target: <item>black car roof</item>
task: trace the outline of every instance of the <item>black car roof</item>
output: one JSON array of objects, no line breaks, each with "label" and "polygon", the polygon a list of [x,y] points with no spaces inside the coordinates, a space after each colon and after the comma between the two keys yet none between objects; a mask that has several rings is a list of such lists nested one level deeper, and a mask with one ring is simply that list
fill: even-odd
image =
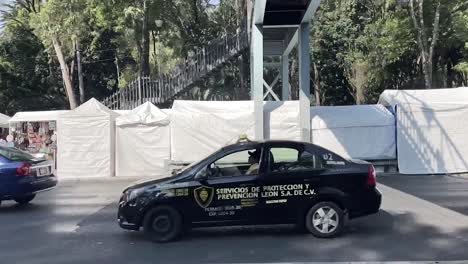
[{"label": "black car roof", "polygon": [[247,148],[251,147],[254,148],[259,147],[263,145],[267,145],[273,144],[271,145],[278,144],[291,145],[306,144],[310,144],[312,143],[296,141],[288,140],[262,140],[260,141],[243,141],[223,147],[222,149],[226,151],[235,150],[241,148]]}]

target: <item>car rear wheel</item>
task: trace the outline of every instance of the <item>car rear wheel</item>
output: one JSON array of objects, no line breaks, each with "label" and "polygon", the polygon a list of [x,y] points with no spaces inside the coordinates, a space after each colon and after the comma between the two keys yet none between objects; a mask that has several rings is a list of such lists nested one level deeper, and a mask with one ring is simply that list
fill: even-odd
[{"label": "car rear wheel", "polygon": [[305,225],[308,231],[317,237],[322,238],[329,238],[338,236],[342,231],[344,226],[345,220],[344,213],[342,209],[335,203],[326,201],[327,202],[320,202],[311,207],[307,213],[305,220]]},{"label": "car rear wheel", "polygon": [[33,194],[31,195],[27,195],[19,197],[17,197],[14,199],[18,204],[23,205],[27,204],[32,201],[35,197],[37,195]]},{"label": "car rear wheel", "polygon": [[149,239],[155,242],[161,243],[173,241],[180,237],[182,233],[183,229],[182,218],[180,214],[177,210],[172,207],[168,206],[158,206],[151,209],[147,212],[143,221],[143,227],[145,233]]}]

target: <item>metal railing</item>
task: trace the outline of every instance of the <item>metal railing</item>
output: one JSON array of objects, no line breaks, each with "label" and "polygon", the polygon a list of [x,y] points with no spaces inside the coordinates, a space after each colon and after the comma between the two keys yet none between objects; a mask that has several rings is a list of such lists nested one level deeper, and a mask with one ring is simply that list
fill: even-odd
[{"label": "metal railing", "polygon": [[196,51],[194,55],[186,59],[168,74],[164,74],[156,78],[148,76],[140,77],[133,81],[126,87],[116,92],[104,100],[103,104],[114,110],[125,110],[132,109],[141,104],[147,101],[160,105],[169,103],[178,95],[186,91],[196,82],[206,76],[215,69],[222,66],[228,61],[241,53],[249,45],[247,32],[238,29],[235,35],[226,35],[208,43],[206,47]]}]

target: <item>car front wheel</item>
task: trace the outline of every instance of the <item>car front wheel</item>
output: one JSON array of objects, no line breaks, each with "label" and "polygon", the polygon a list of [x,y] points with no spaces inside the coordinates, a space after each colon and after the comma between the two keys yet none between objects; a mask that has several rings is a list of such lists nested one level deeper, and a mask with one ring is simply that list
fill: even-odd
[{"label": "car front wheel", "polygon": [[343,210],[336,204],[332,202],[319,202],[309,209],[306,216],[305,222],[307,230],[315,236],[321,238],[329,238],[338,236],[342,232],[344,225],[345,219]]},{"label": "car front wheel", "polygon": [[33,195],[29,195],[18,197],[15,198],[14,201],[21,205],[23,205],[27,204],[32,201],[35,197],[35,194],[31,194]]},{"label": "car front wheel", "polygon": [[144,231],[148,238],[155,242],[161,243],[173,241],[177,239],[182,233],[183,229],[182,218],[180,214],[177,210],[172,207],[168,206],[158,206],[149,210],[146,214],[143,221],[143,225]]}]

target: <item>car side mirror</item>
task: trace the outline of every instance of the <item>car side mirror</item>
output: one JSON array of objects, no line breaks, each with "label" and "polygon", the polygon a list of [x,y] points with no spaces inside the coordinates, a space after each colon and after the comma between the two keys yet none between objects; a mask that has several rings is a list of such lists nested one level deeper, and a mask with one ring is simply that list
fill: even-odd
[{"label": "car side mirror", "polygon": [[197,181],[206,181],[212,174],[212,170],[210,169],[211,168],[205,167],[196,174],[194,178]]}]

